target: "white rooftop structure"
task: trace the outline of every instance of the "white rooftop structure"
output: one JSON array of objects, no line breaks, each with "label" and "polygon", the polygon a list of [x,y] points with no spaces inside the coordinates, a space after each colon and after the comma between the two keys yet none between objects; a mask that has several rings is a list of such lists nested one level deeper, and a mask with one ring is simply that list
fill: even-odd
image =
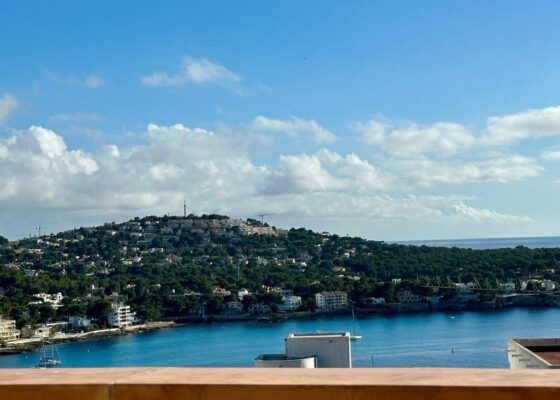
[{"label": "white rooftop structure", "polygon": [[317,333],[293,333],[288,335],[285,339],[285,354],[265,354],[261,355],[255,359],[255,367],[261,367],[276,368],[280,367],[297,368],[351,368],[351,336],[349,332],[331,333],[315,332]]}]

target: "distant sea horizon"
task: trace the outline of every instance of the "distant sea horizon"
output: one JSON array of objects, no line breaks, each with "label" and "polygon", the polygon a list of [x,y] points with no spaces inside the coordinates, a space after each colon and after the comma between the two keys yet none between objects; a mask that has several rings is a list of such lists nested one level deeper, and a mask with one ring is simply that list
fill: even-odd
[{"label": "distant sea horizon", "polygon": [[386,242],[399,244],[421,246],[423,245],[433,247],[452,247],[478,249],[489,249],[512,248],[519,246],[523,246],[529,248],[549,248],[560,247],[560,236],[544,236],[540,237],[515,237],[493,238],[474,238],[452,239],[413,240],[405,241],[390,241]]}]

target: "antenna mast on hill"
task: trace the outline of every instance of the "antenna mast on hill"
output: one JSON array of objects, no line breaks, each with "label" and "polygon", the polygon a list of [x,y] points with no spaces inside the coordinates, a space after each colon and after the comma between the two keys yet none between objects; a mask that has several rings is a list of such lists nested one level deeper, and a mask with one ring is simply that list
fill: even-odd
[{"label": "antenna mast on hill", "polygon": [[186,210],[186,202],[184,199],[183,210],[183,217],[185,218],[187,217]]},{"label": "antenna mast on hill", "polygon": [[274,213],[261,213],[257,215],[259,216],[261,220],[261,224],[265,225],[264,224],[264,218],[265,216],[274,215]]}]

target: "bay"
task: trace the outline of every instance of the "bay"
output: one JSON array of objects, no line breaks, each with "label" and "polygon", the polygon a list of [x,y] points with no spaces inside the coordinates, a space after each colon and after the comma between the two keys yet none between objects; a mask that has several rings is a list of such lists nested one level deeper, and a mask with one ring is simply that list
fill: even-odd
[{"label": "bay", "polygon": [[[369,315],[357,319],[357,333],[363,336],[362,340],[352,342],[353,367],[450,367],[507,368],[506,339],[512,337],[522,338],[560,336],[560,308],[518,308],[497,311],[476,312],[400,314],[390,315]],[[251,367],[256,356],[261,353],[283,353],[283,338],[291,332],[339,331],[351,331],[352,321],[351,316],[331,316],[311,319],[295,319],[277,323],[247,322],[221,322],[193,324],[182,327],[142,333],[119,337],[61,344],[57,346],[65,367],[172,366],[206,366]],[[39,352],[0,357],[0,368],[32,367],[38,360]]]}]

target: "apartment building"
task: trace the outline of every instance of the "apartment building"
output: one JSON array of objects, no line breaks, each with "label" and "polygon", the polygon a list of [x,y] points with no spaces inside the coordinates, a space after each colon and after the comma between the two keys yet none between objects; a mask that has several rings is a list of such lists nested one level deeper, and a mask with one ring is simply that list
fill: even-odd
[{"label": "apartment building", "polygon": [[348,307],[348,297],[346,292],[342,291],[334,291],[330,292],[323,292],[315,294],[315,298],[317,309],[323,311],[334,311],[344,309]]},{"label": "apartment building", "polygon": [[20,331],[16,327],[16,320],[3,319],[0,315],[0,342],[7,342],[12,340],[16,340],[20,338]]},{"label": "apartment building", "polygon": [[111,326],[120,328],[131,325],[135,321],[136,313],[132,312],[129,306],[122,303],[112,303],[112,310],[108,317],[108,322]]}]

